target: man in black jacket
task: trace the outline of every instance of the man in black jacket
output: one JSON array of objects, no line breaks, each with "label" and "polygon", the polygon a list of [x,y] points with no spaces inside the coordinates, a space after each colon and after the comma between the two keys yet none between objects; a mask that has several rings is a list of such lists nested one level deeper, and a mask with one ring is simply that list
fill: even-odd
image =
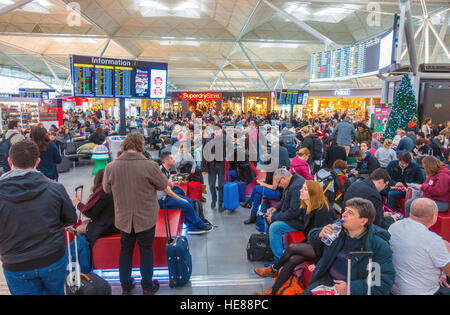
[{"label": "man in black jacket", "polygon": [[77,220],[76,211],[63,185],[49,180],[41,173],[35,170],[39,162],[39,148],[33,141],[24,141],[15,144],[11,147],[8,160],[12,170],[4,174],[0,179],[0,256],[3,263],[4,274],[11,294],[64,295],[64,287],[67,263],[65,234],[63,227],[75,224]]},{"label": "man in black jacket", "polygon": [[347,156],[345,148],[341,147],[336,144],[336,139],[335,137],[331,137],[327,140],[330,145],[330,146],[326,148],[324,162],[324,166],[331,169],[335,161],[340,160],[347,161]]},{"label": "man in black jacket", "polygon": [[380,227],[386,229],[399,218],[389,212],[383,212],[383,201],[380,192],[389,185],[391,179],[387,171],[381,168],[377,168],[367,179],[354,183],[349,187],[345,193],[344,199],[344,203],[353,198],[358,197],[371,201],[376,211],[376,215],[374,223]]},{"label": "man in black jacket", "polygon": [[305,182],[304,178],[296,174],[290,174],[290,172],[283,168],[276,171],[275,170],[274,177],[280,178],[279,186],[283,188],[283,195],[279,203],[267,210],[266,218],[267,222],[271,224],[269,230],[270,245],[274,256],[274,261],[276,261],[280,258],[284,251],[283,246],[282,235],[292,231],[301,231],[304,227],[304,210],[300,209],[300,192]]},{"label": "man in black jacket", "polygon": [[354,155],[357,161],[357,165],[356,169],[352,170],[351,173],[354,177],[359,178],[367,178],[369,174],[371,174],[375,169],[380,168],[380,165],[378,160],[369,152],[364,152],[361,150],[357,150]]}]

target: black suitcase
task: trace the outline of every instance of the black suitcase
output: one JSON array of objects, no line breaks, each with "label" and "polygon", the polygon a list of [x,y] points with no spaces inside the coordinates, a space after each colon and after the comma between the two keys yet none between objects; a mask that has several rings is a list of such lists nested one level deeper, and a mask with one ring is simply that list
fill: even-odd
[{"label": "black suitcase", "polygon": [[67,239],[68,249],[68,255],[69,261],[68,265],[69,273],[66,278],[65,289],[66,295],[112,295],[111,287],[107,281],[101,277],[96,274],[92,272],[88,274],[82,274],[80,270],[77,247],[76,237],[76,233],[74,233],[74,237],[75,251],[76,262],[74,264],[72,261],[69,238],[69,231],[73,233],[73,229],[69,228],[66,228]]},{"label": "black suitcase", "polygon": [[58,173],[65,173],[70,171],[71,163],[71,162],[68,157],[63,156],[62,159],[61,163],[56,165]]},{"label": "black suitcase", "polygon": [[270,245],[269,235],[264,233],[256,233],[251,235],[247,245],[247,256],[250,261],[273,261],[273,254]]}]

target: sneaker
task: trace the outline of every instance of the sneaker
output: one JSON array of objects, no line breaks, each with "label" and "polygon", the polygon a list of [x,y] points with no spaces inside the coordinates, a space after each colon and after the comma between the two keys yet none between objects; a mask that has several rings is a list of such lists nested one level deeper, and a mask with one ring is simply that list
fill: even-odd
[{"label": "sneaker", "polygon": [[152,289],[148,290],[143,290],[143,295],[151,295],[155,294],[158,291],[160,286],[158,280],[153,280],[153,285]]},{"label": "sneaker", "polygon": [[210,224],[205,224],[205,226],[202,230],[206,231],[204,232],[206,233],[210,232],[213,228],[214,227]]},{"label": "sneaker", "polygon": [[219,205],[218,212],[221,213],[225,211],[225,210],[222,205]]},{"label": "sneaker", "polygon": [[210,232],[205,230],[206,226],[205,228],[201,228],[201,229],[199,228],[188,230],[187,233],[193,235],[198,235],[203,234],[207,232]]},{"label": "sneaker", "polygon": [[122,295],[131,295],[132,290],[135,288],[136,284],[135,280],[134,279],[133,277],[132,279],[132,283],[129,289],[123,289],[122,287]]}]

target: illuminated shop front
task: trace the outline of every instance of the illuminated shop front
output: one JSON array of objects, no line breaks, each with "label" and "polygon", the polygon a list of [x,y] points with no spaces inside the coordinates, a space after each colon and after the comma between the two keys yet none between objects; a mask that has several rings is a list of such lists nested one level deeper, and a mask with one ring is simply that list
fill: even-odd
[{"label": "illuminated shop front", "polygon": [[307,105],[302,107],[302,111],[303,119],[307,119],[321,117],[327,118],[334,115],[337,112],[340,116],[345,113],[351,119],[355,121],[367,121],[372,113],[374,112],[375,105],[381,103],[381,89],[339,89],[335,90],[312,90],[310,98]]},{"label": "illuminated shop front", "polygon": [[255,115],[259,115],[266,116],[270,110],[272,106],[272,92],[248,92],[244,94],[244,110],[247,116],[251,111]]},{"label": "illuminated shop front", "polygon": [[197,117],[209,112],[216,114],[222,110],[222,93],[218,92],[182,92],[181,94],[183,115],[185,115],[188,113],[194,113]]},{"label": "illuminated shop front", "polygon": [[243,112],[242,93],[235,93],[226,92],[222,93],[222,112],[225,113],[225,112],[236,115],[241,115]]}]

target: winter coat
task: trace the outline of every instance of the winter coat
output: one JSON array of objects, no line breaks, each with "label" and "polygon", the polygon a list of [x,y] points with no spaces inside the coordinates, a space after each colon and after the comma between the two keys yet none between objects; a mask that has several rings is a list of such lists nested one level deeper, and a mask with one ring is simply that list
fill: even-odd
[{"label": "winter coat", "polygon": [[358,181],[350,185],[350,186],[346,191],[344,197],[344,203],[353,198],[357,197],[365,199],[371,201],[376,211],[376,216],[374,222],[376,225],[387,230],[391,224],[395,222],[392,217],[384,217],[383,202],[381,195],[376,188],[374,182],[369,178],[367,178],[362,181]]},{"label": "winter coat", "polygon": [[421,186],[421,189],[423,192],[424,197],[432,199],[432,200],[445,201],[450,203],[450,172],[446,164],[439,169],[435,175],[428,178],[426,180]]},{"label": "winter coat", "polygon": [[359,145],[360,144],[365,141],[366,143],[367,141],[370,146],[372,142],[372,134],[370,130],[366,129],[365,128],[362,132],[358,132],[357,135],[356,141]]},{"label": "winter coat", "polygon": [[413,162],[412,161],[402,173],[402,169],[400,168],[398,160],[396,160],[389,163],[386,170],[389,174],[391,178],[391,182],[390,186],[395,186],[398,182],[402,182],[405,186],[409,183],[421,184],[425,182],[425,179],[422,172],[420,168],[416,163]]},{"label": "winter coat", "polygon": [[333,137],[336,137],[336,141],[338,145],[352,146],[351,145],[353,140],[355,140],[357,136],[354,126],[347,120],[343,120],[339,123],[338,123],[332,134]]},{"label": "winter coat", "polygon": [[380,167],[380,163],[378,161],[370,152],[366,152],[366,156],[362,161],[357,163],[357,165],[356,169],[360,175],[363,174],[369,174],[373,172],[376,169]]},{"label": "winter coat", "polygon": [[347,156],[345,148],[344,148],[333,143],[327,148],[326,149],[325,153],[324,164],[326,168],[332,168],[333,165],[336,160],[340,160],[347,161]]},{"label": "winter coat", "polygon": [[41,172],[50,179],[58,181],[58,173],[57,169],[56,164],[60,164],[62,162],[62,158],[59,150],[56,144],[51,141],[49,145],[45,152],[41,152],[40,157],[40,162],[37,168],[37,170]]},{"label": "winter coat", "polygon": [[[395,275],[395,270],[392,261],[392,251],[389,244],[390,235],[386,230],[382,229],[375,225],[370,225],[366,233],[362,238],[364,243],[360,251],[369,251],[373,252],[373,262],[379,265],[379,277],[380,283],[371,288],[371,295],[389,295],[394,283]],[[322,257],[317,264],[309,282],[311,284],[317,281],[328,274],[330,269],[344,245],[347,235],[343,230],[334,242],[329,246],[325,246]],[[367,268],[369,259],[367,255],[355,256],[352,258],[351,281],[351,295],[367,295],[368,288],[367,283],[367,279],[368,273]],[[308,236],[309,243],[317,243],[321,242],[318,236],[322,229],[318,228],[311,231]]]}]

